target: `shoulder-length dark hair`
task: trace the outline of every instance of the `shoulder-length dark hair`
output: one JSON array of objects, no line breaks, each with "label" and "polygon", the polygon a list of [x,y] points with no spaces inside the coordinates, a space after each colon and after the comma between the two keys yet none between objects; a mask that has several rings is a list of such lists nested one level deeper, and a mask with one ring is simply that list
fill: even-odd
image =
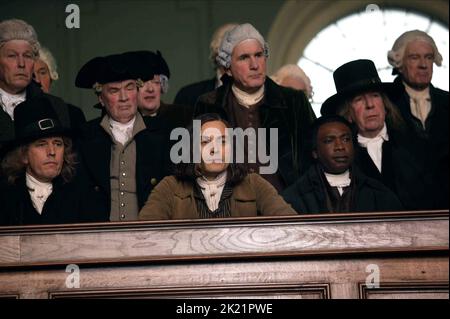
[{"label": "shoulder-length dark hair", "polygon": [[[198,168],[198,164],[193,162],[193,151],[195,147],[193,140],[193,126],[191,123],[188,128],[191,146],[190,150],[191,152],[190,157],[191,161],[189,163],[185,163],[181,162],[175,165],[174,174],[177,179],[187,181],[194,182],[196,178],[202,176]],[[240,183],[247,175],[248,171],[245,165],[240,163],[235,163],[235,160],[227,166],[227,182],[232,185],[236,185]],[[201,126],[208,122],[219,121],[225,124],[226,128],[231,128],[230,124],[217,113],[205,113],[193,119],[196,120],[200,120]]]},{"label": "shoulder-length dark hair", "polygon": [[[24,161],[30,144],[26,144],[18,146],[6,154],[1,163],[1,174],[7,178],[8,183],[15,184],[19,177],[25,174],[26,168],[27,166]],[[64,147],[63,164],[62,169],[60,175],[65,183],[69,182],[75,174],[76,156],[73,150],[72,141],[69,137],[63,137]]]}]

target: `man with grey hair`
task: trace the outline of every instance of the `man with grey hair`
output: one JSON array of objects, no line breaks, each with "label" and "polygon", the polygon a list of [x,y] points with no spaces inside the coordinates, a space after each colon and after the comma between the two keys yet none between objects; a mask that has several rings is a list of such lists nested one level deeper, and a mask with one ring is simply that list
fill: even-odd
[{"label": "man with grey hair", "polygon": [[222,40],[225,33],[238,25],[239,24],[233,23],[228,23],[218,27],[212,36],[210,44],[210,54],[209,58],[214,66],[215,74],[213,78],[190,84],[181,88],[176,95],[174,100],[174,104],[185,105],[190,106],[194,106],[199,96],[214,90],[218,87],[222,85],[221,78],[225,72],[225,68],[216,61],[218,50]]},{"label": "man with grey hair", "polygon": [[298,65],[292,64],[286,64],[280,68],[272,75],[270,77],[273,81],[279,85],[292,88],[297,90],[301,90],[305,92],[308,98],[311,100],[313,95],[313,90],[310,79],[302,69]]},{"label": "man with grey hair", "polygon": [[[262,174],[279,192],[291,184],[306,171],[311,161],[307,137],[315,116],[310,104],[305,94],[301,91],[279,86],[266,75],[266,63],[269,53],[269,48],[261,34],[250,24],[246,23],[235,27],[226,33],[218,50],[217,62],[225,68],[226,74],[223,78],[224,85],[215,90],[200,97],[196,105],[194,113],[195,116],[205,113],[218,113],[235,127],[245,130],[249,128],[254,129],[256,133],[260,127],[268,130],[272,128],[277,129],[278,137],[278,168],[275,174]],[[246,160],[246,164],[250,172],[258,172],[261,165],[258,159],[255,163]],[[247,157],[250,141],[244,145],[244,151]],[[268,138],[265,147],[269,149]]]},{"label": "man with grey hair", "polygon": [[[14,139],[14,110],[17,105],[27,99],[45,94],[32,79],[34,64],[39,55],[39,50],[40,46],[38,40],[37,35],[33,27],[22,20],[15,19],[0,21],[0,129],[0,147],[7,142]],[[50,100],[63,126],[74,129],[75,134],[79,133],[80,128],[85,122],[85,118],[81,110],[74,106],[64,103],[56,96],[46,95]]]},{"label": "man with grey hair", "polygon": [[442,57],[432,37],[420,30],[412,30],[404,33],[395,41],[393,47],[387,54],[388,60],[393,68],[393,74],[398,74],[392,85],[391,90],[387,92],[393,103],[397,105],[411,133],[411,137],[424,141],[427,146],[425,152],[429,154],[431,174],[436,183],[436,192],[442,193],[440,207],[448,207],[448,154],[449,146],[448,142],[449,134],[448,126],[449,110],[449,92],[434,87],[431,83],[433,72],[433,63],[440,67],[442,63]]}]

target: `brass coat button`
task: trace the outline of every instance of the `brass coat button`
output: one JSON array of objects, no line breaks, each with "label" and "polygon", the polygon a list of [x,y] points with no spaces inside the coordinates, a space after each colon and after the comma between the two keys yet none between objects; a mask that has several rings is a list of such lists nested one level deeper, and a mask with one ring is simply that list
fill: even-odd
[{"label": "brass coat button", "polygon": [[151,178],[151,182],[150,180],[151,184],[151,185],[155,186],[157,183],[158,182],[156,178]]}]

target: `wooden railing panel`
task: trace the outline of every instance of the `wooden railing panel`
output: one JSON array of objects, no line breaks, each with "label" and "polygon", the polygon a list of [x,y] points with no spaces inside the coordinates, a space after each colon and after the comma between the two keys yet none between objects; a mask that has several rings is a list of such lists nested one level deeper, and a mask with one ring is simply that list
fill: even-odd
[{"label": "wooden railing panel", "polygon": [[[87,298],[98,297],[121,298],[295,298],[448,298],[448,212],[412,212],[404,213],[330,215],[326,216],[232,219],[220,221],[140,222],[55,226],[0,227],[0,297],[41,298]],[[80,288],[69,288],[66,284],[68,263],[80,266]],[[376,265],[380,272],[380,288],[370,289],[365,284],[368,265]]]}]

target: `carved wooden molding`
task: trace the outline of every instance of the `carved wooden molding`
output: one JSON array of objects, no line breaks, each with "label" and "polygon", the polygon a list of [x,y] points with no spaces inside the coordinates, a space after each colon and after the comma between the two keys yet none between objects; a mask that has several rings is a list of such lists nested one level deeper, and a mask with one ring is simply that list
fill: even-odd
[{"label": "carved wooden molding", "polygon": [[307,298],[330,299],[330,285],[321,283],[314,284],[271,284],[249,285],[233,285],[213,286],[171,287],[138,288],[130,289],[96,289],[69,291],[59,291],[49,292],[49,299],[74,298],[225,298],[229,297],[236,298],[274,298],[278,296],[285,298],[289,296],[293,298]]},{"label": "carved wooden molding", "polygon": [[202,262],[296,258],[338,258],[369,254],[396,254],[431,254],[448,255],[448,211],[345,214],[258,218],[225,219],[221,220],[110,223],[81,225],[8,227],[0,231],[0,269],[40,267],[59,267],[74,263],[79,265],[100,266],[125,264],[193,262]]},{"label": "carved wooden molding", "polygon": [[391,298],[411,298],[415,299],[420,298],[443,298],[448,299],[449,289],[449,281],[443,282],[440,281],[436,282],[429,281],[427,282],[393,282],[381,283],[379,288],[370,288],[364,283],[359,283],[359,293],[361,299],[369,299],[374,297]]},{"label": "carved wooden molding", "polygon": [[267,216],[249,217],[184,220],[142,221],[114,222],[69,224],[53,225],[4,226],[0,226],[0,235],[41,234],[47,234],[65,232],[88,232],[93,231],[97,232],[119,230],[124,230],[126,231],[151,228],[175,229],[186,228],[210,228],[211,226],[220,227],[242,226],[249,225],[266,225],[289,224],[296,225],[306,223],[352,223],[364,221],[377,221],[381,220],[390,221],[411,220],[418,219],[449,218],[449,210],[436,210],[434,211],[417,211],[383,212],[347,213],[335,214],[314,214],[290,216]]}]

